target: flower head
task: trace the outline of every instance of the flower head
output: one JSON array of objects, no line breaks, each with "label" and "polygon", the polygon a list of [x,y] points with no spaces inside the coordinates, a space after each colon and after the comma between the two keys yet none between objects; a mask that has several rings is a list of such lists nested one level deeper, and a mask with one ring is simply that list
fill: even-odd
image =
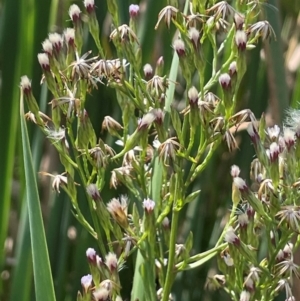
[{"label": "flower head", "polygon": [[133,4],[132,3],[129,7],[129,14],[131,18],[134,18],[138,16],[139,12],[139,5]]},{"label": "flower head", "polygon": [[146,199],[144,199],[143,204],[143,206],[146,212],[148,213],[152,213],[154,209],[155,205],[155,202],[152,200],[148,198]]},{"label": "flower head", "polygon": [[90,264],[96,265],[97,264],[96,255],[97,257],[96,251],[92,248],[88,248],[86,251],[86,256]]},{"label": "flower head", "polygon": [[228,73],[224,73],[220,75],[219,80],[220,85],[221,85],[224,90],[228,90],[231,86],[231,78],[229,74]]},{"label": "flower head", "polygon": [[111,273],[112,273],[117,270],[118,262],[117,257],[115,253],[110,252],[106,255],[105,259],[105,263]]},{"label": "flower head", "polygon": [[75,23],[79,21],[80,20],[81,12],[80,8],[76,4],[72,4],[69,9],[69,15],[73,22]]},{"label": "flower head", "polygon": [[232,244],[238,246],[240,244],[240,240],[238,236],[235,234],[234,230],[230,225],[227,230],[224,237],[225,241],[229,243],[230,244]]},{"label": "flower head", "polygon": [[89,274],[84,276],[81,279],[81,284],[85,292],[86,293],[87,293],[89,288],[91,287],[93,279],[92,280],[92,275]]}]

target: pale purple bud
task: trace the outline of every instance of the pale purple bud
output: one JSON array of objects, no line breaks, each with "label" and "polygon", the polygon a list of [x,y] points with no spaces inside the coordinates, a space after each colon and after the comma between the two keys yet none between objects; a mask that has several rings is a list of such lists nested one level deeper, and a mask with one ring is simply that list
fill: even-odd
[{"label": "pale purple bud", "polygon": [[233,180],[234,185],[242,192],[244,192],[248,191],[248,187],[246,183],[243,179],[239,177],[235,177]]},{"label": "pale purple bud", "polygon": [[30,94],[32,90],[31,87],[31,83],[30,79],[26,76],[22,76],[21,79],[20,85],[24,94],[26,95]]},{"label": "pale purple bud", "polygon": [[192,87],[188,90],[188,97],[191,108],[192,107],[198,106],[198,92],[197,90],[194,86]]},{"label": "pale purple bud", "polygon": [[108,268],[111,271],[109,272],[114,272],[117,268],[117,257],[115,253],[110,252],[110,253],[107,254],[105,258],[105,263]]},{"label": "pale purple bud", "polygon": [[238,301],[249,301],[251,296],[249,292],[244,290],[244,292],[243,290],[240,296],[240,300]]},{"label": "pale purple bud", "polygon": [[64,31],[64,36],[67,46],[74,46],[75,38],[75,32],[74,28],[66,28]]},{"label": "pale purple bud", "polygon": [[295,132],[289,128],[285,128],[284,131],[284,141],[287,148],[289,150],[294,146],[295,142]]},{"label": "pale purple bud", "polygon": [[246,228],[249,222],[249,219],[247,214],[245,213],[238,215],[238,221],[240,228],[244,229],[245,228]]},{"label": "pale purple bud", "polygon": [[272,142],[274,143],[271,143],[269,151],[269,158],[271,162],[273,162],[277,161],[280,151],[279,150],[279,146],[276,142]]},{"label": "pale purple bud", "polygon": [[69,15],[73,22],[75,23],[79,20],[80,20],[81,11],[79,7],[75,4],[72,4],[69,9]]},{"label": "pale purple bud", "polygon": [[277,140],[278,137],[280,133],[280,128],[279,126],[275,124],[273,127],[269,127],[267,128],[267,132],[269,137],[272,141]]},{"label": "pale purple bud", "polygon": [[237,30],[235,36],[235,42],[237,46],[238,49],[242,51],[244,51],[246,49],[247,39],[247,35],[245,31],[241,30]]},{"label": "pale purple bud", "polygon": [[243,28],[245,17],[244,15],[239,13],[235,13],[234,16],[234,22],[237,30],[242,30]]},{"label": "pale purple bud", "polygon": [[63,45],[63,39],[62,35],[61,35],[57,33],[50,33],[48,36],[49,40],[52,44],[53,48],[58,52],[60,51]]},{"label": "pale purple bud", "polygon": [[251,122],[247,128],[247,131],[250,137],[253,144],[256,145],[258,142],[260,138],[258,134],[257,130],[254,124],[252,123]]},{"label": "pale purple bud", "polygon": [[231,168],[231,176],[234,178],[239,176],[240,172],[240,168],[236,165],[232,165]]},{"label": "pale purple bud", "polygon": [[86,294],[88,290],[91,287],[93,279],[92,280],[92,275],[89,274],[84,276],[81,279],[81,284],[85,292]]},{"label": "pale purple bud", "polygon": [[38,56],[38,60],[40,65],[44,71],[50,71],[50,65],[48,55],[45,53],[39,53]]},{"label": "pale purple bud", "polygon": [[153,74],[153,69],[151,65],[149,64],[145,64],[145,66],[143,68],[144,74],[146,79],[148,79],[152,78]]},{"label": "pale purple bud", "polygon": [[188,34],[189,38],[191,41],[195,49],[199,48],[198,47],[198,46],[200,39],[200,33],[196,28],[192,27],[190,28],[189,29]]},{"label": "pale purple bud", "polygon": [[231,78],[229,74],[228,73],[224,73],[220,75],[219,80],[220,85],[221,85],[224,90],[228,90],[231,86]]},{"label": "pale purple bud", "polygon": [[43,51],[49,55],[52,55],[53,48],[52,44],[49,39],[46,39],[42,44]]},{"label": "pale purple bud", "polygon": [[94,265],[97,263],[96,260],[96,255],[97,257],[96,251],[92,248],[88,248],[86,252],[86,256],[89,262],[90,263]]},{"label": "pale purple bud", "polygon": [[86,9],[88,14],[90,14],[95,11],[95,5],[94,0],[84,0],[84,5]]},{"label": "pale purple bud", "polygon": [[89,184],[86,188],[86,190],[88,194],[92,199],[96,201],[96,200],[100,200],[101,199],[99,191],[96,185],[96,184],[91,183],[93,184]]},{"label": "pale purple bud", "polygon": [[236,75],[237,73],[237,65],[236,61],[234,61],[230,64],[229,69],[229,71],[228,69],[230,77],[232,77]]},{"label": "pale purple bud", "polygon": [[148,198],[146,199],[144,199],[143,204],[143,206],[146,212],[148,213],[152,213],[154,209],[155,205],[155,202],[152,200]]},{"label": "pale purple bud", "polygon": [[240,241],[239,237],[235,234],[234,229],[230,226],[229,226],[226,232],[224,237],[225,241],[229,243],[230,244],[232,244],[238,246],[240,245]]},{"label": "pale purple bud", "polygon": [[168,229],[170,228],[170,221],[168,217],[165,217],[162,222],[162,224],[163,228]]},{"label": "pale purple bud", "polygon": [[173,47],[174,49],[177,53],[179,57],[181,57],[185,56],[186,52],[185,51],[185,46],[184,42],[180,39],[178,39],[174,41]]},{"label": "pale purple bud", "polygon": [[129,7],[129,14],[131,18],[134,18],[138,16],[139,12],[139,5],[133,4],[132,3]]}]

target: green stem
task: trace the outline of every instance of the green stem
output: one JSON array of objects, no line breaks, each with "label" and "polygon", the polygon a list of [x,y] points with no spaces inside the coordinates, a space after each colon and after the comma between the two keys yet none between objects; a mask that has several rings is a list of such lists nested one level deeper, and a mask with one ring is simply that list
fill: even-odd
[{"label": "green stem", "polygon": [[179,215],[179,211],[175,209],[173,209],[170,238],[169,251],[168,264],[166,277],[165,284],[163,290],[163,297],[162,301],[167,301],[169,300],[169,296],[173,282],[174,278],[174,269],[175,249],[176,239],[177,235],[178,225]]}]

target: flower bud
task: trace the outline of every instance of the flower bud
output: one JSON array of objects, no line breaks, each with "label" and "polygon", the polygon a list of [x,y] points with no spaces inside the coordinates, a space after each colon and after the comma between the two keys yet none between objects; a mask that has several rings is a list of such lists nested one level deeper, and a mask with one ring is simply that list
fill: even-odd
[{"label": "flower bud", "polygon": [[149,80],[151,77],[152,79],[153,73],[153,69],[151,65],[150,64],[146,64],[143,68],[144,74],[146,79]]},{"label": "flower bud", "polygon": [[110,253],[107,254],[105,258],[105,263],[111,273],[115,272],[117,269],[118,264],[117,257],[115,253],[110,252]]},{"label": "flower bud", "polygon": [[139,5],[133,4],[132,3],[129,7],[129,12],[130,18],[136,18],[139,14]]},{"label": "flower bud", "polygon": [[244,51],[246,49],[247,39],[247,35],[245,31],[241,30],[237,30],[235,36],[235,42],[237,47],[239,51]]},{"label": "flower bud", "polygon": [[152,213],[154,211],[155,203],[154,201],[148,198],[149,199],[144,199],[143,204],[143,206],[145,210],[148,214]]},{"label": "flower bud", "polygon": [[101,200],[100,194],[98,189],[96,185],[97,184],[89,184],[86,188],[86,190],[89,196],[95,201],[97,201]]},{"label": "flower bud", "polygon": [[85,293],[87,293],[89,289],[92,285],[92,280],[93,282],[92,275],[89,274],[84,276],[81,279],[81,284],[83,288]]},{"label": "flower bud", "polygon": [[224,73],[220,75],[219,80],[220,85],[221,85],[224,90],[229,90],[227,89],[231,88],[231,78],[229,74],[225,73]]},{"label": "flower bud", "polygon": [[186,52],[185,50],[185,46],[184,42],[180,39],[178,39],[174,41],[173,47],[174,49],[177,53],[179,57],[181,57],[185,56]]},{"label": "flower bud", "polygon": [[88,261],[90,264],[95,265],[97,264],[96,257],[97,256],[96,251],[92,248],[88,248],[86,252],[86,256],[88,260]]}]

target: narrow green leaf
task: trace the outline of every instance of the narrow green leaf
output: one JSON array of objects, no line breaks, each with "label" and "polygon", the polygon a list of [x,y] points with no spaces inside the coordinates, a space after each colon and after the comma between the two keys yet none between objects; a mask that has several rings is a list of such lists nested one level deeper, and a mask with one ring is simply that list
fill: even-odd
[{"label": "narrow green leaf", "polygon": [[24,156],[24,164],[26,184],[26,199],[28,208],[31,239],[32,254],[33,260],[34,281],[35,287],[35,296],[36,300],[51,301],[55,301],[54,287],[51,274],[49,258],[46,242],[44,227],[42,217],[40,204],[36,181],[35,173],[34,171],[26,124],[24,116],[23,100],[23,96],[21,92],[20,112],[22,145]]}]

